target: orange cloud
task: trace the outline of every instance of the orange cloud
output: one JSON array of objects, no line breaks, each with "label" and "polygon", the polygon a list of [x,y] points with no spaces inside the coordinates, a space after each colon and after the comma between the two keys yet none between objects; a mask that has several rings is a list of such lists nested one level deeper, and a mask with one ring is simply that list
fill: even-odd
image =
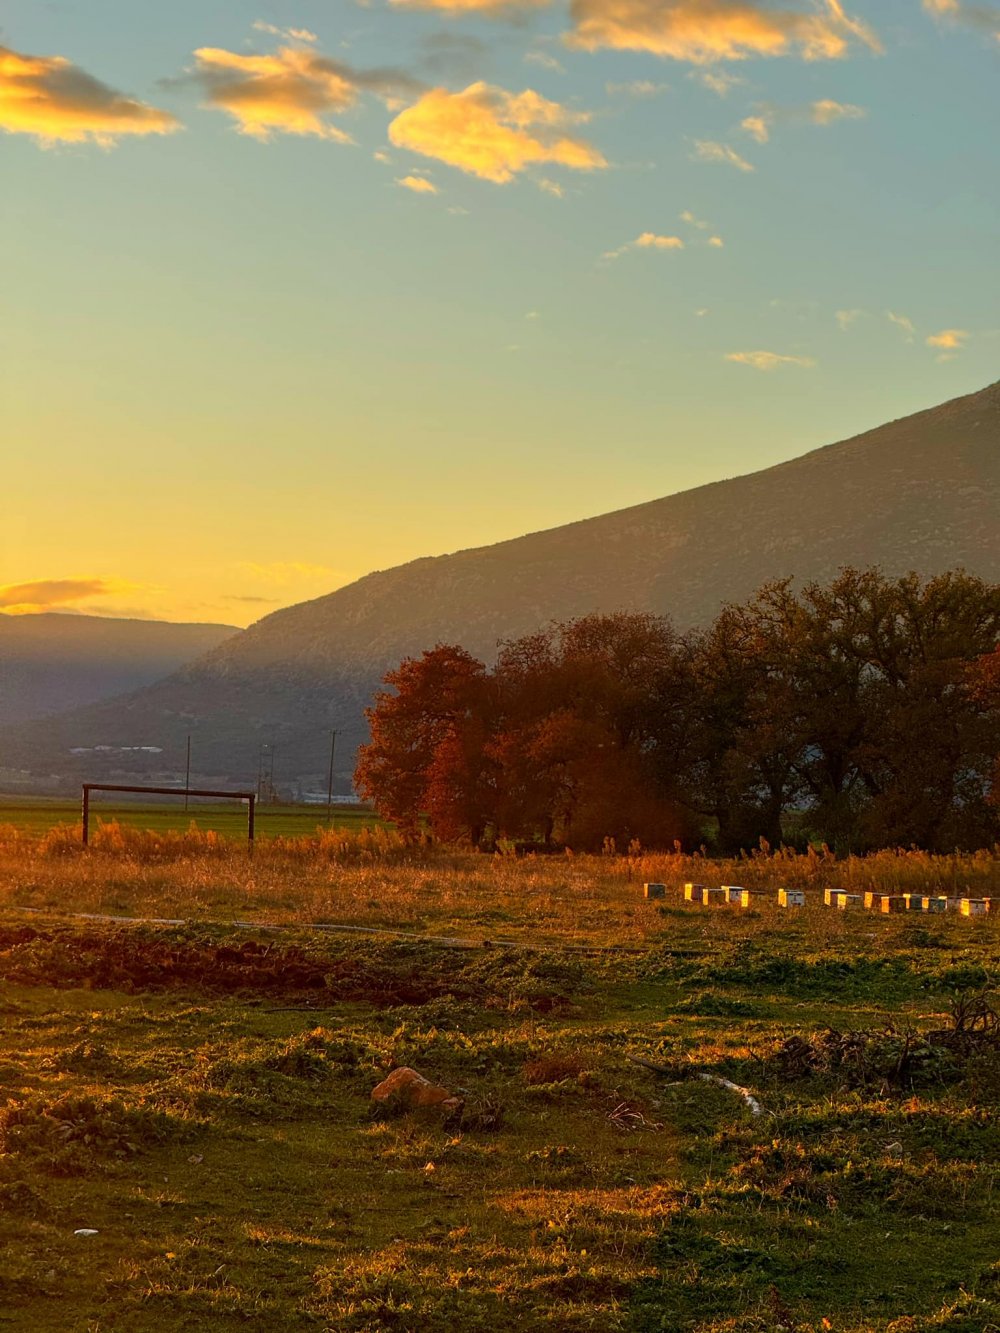
[{"label": "orange cloud", "polygon": [[769,122],[762,116],[756,115],[746,117],[741,123],[741,128],[753,137],[760,144],[768,143],[770,136]]},{"label": "orange cloud", "polygon": [[936,334],[928,336],[925,341],[927,346],[948,352],[956,352],[961,349],[970,336],[969,331],[958,329],[946,329]]},{"label": "orange cloud", "polygon": [[396,183],[402,187],[415,193],[436,195],[439,189],[429,180],[423,177],[412,175],[397,178]]},{"label": "orange cloud", "polygon": [[180,128],[180,122],[169,113],[120,94],[60,56],[40,57],[21,54],[0,45],[0,129],[10,133],[29,133],[43,143],[92,141],[108,147],[123,135],[168,134]]},{"label": "orange cloud", "polygon": [[389,127],[389,138],[395,145],[441,161],[466,172],[497,183],[507,183],[531,165],[549,163],[587,171],[607,166],[605,158],[591,143],[566,133],[567,128],[588,120],[587,114],[575,113],[529,89],[517,95],[479,81],[455,94],[444,88],[434,88],[397,116]]},{"label": "orange cloud", "polygon": [[638,50],[698,65],[711,65],[718,61],[795,55],[806,60],[842,58],[856,41],[874,50],[880,50],[878,39],[862,21],[847,16],[839,0],[826,0],[813,12],[766,6],[753,0],[571,0],[573,30],[566,40],[570,45],[589,50],[604,48]]},{"label": "orange cloud", "polygon": [[350,109],[358,98],[353,84],[314,52],[288,46],[271,55],[240,55],[223,49],[206,47],[195,50],[196,72],[207,91],[210,106],[226,111],[237,121],[239,132],[261,140],[269,140],[275,131],[301,135],[311,135],[341,142],[351,142],[348,134],[322,117]]},{"label": "orange cloud", "polygon": [[303,46],[282,46],[273,54],[243,55],[218,48],[200,48],[195,51],[194,79],[205,89],[209,106],[226,112],[236,120],[239,132],[266,142],[275,132],[313,136],[344,143],[352,142],[350,135],[327,118],[353,108],[363,90],[373,92],[390,105],[397,104],[401,93],[414,93],[419,86],[407,76],[394,70],[359,71]]},{"label": "orange cloud", "polygon": [[134,591],[139,585],[122,580],[93,577],[77,577],[71,578],[40,580],[25,583],[0,586],[0,607],[7,614],[32,614],[64,606],[92,598],[119,594]]},{"label": "orange cloud", "polygon": [[813,358],[800,356],[784,355],[762,350],[749,352],[737,352],[727,354],[725,360],[746,365],[761,371],[771,371],[782,367],[791,366],[802,368],[813,368],[817,363]]},{"label": "orange cloud", "polygon": [[616,259],[630,250],[637,249],[647,249],[664,251],[685,249],[685,244],[682,238],[672,235],[662,235],[650,232],[644,232],[634,240],[614,250],[606,252],[602,257],[609,260]]}]

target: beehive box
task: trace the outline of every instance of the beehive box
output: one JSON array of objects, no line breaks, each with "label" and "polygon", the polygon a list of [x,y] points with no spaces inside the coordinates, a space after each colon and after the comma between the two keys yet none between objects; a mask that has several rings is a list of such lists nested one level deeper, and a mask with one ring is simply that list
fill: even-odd
[{"label": "beehive box", "polygon": [[907,893],[902,895],[905,903],[905,910],[910,911],[923,911],[924,895],[920,894]]},{"label": "beehive box", "polygon": [[948,896],[946,899],[946,910],[951,911],[961,911],[962,903],[966,900],[962,897],[954,896]]},{"label": "beehive box", "polygon": [[749,890],[745,889],[741,891],[739,902],[742,907],[748,907],[752,905],[754,894]]},{"label": "beehive box", "polygon": [[989,900],[966,898],[962,900],[961,914],[965,916],[974,916],[985,915],[989,910]]},{"label": "beehive box", "polygon": [[869,910],[880,910],[882,894],[875,891],[866,891],[863,896],[864,907]]},{"label": "beehive box", "polygon": [[652,899],[661,899],[666,897],[666,885],[662,883],[645,883],[643,887],[644,891],[644,896],[647,900]]},{"label": "beehive box", "polygon": [[838,899],[846,892],[843,890],[828,888],[824,890],[823,902],[825,906],[838,906]]},{"label": "beehive box", "polygon": [[836,905],[839,910],[846,910],[862,906],[862,896],[857,894],[851,894],[842,892],[837,895]]},{"label": "beehive box", "polygon": [[943,912],[947,909],[948,899],[943,896],[925,896],[922,897],[921,906],[922,910],[928,912]]},{"label": "beehive box", "polygon": [[726,900],[731,903],[741,903],[743,892],[746,892],[742,886],[726,885],[722,885],[722,890],[726,895]]},{"label": "beehive box", "polygon": [[684,886],[684,897],[685,901],[694,902],[700,902],[702,893],[705,887],[703,884],[687,883]]},{"label": "beehive box", "polygon": [[805,893],[801,890],[782,889],[778,891],[778,904],[782,907],[805,907]]},{"label": "beehive box", "polygon": [[902,895],[881,895],[878,909],[881,913],[886,914],[905,911],[906,905]]},{"label": "beehive box", "polygon": [[719,888],[715,888],[703,887],[701,893],[701,901],[703,905],[710,906],[722,905],[728,901],[726,890]]}]

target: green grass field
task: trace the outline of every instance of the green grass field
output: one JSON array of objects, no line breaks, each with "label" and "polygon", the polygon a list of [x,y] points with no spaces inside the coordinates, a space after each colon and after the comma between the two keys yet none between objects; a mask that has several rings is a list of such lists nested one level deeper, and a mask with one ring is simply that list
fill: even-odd
[{"label": "green grass field", "polygon": [[[1000,919],[836,912],[811,891],[805,910],[684,905],[671,861],[632,866],[620,858],[485,858],[428,850],[409,853],[359,834],[342,842],[341,861],[194,850],[147,864],[140,851],[46,852],[15,842],[0,857],[0,1327],[27,1330],[322,1330],[374,1333],[992,1333],[1000,1328],[1000,1257],[996,1197],[1000,1168],[1000,1027],[993,990],[1000,977]],[[371,1089],[398,1065],[410,1065],[463,1100],[453,1112],[372,1109]],[[469,947],[367,934],[335,935],[305,928],[302,917],[470,938]],[[159,906],[191,923],[172,928],[72,920],[76,911],[150,912]],[[958,873],[955,864],[901,856],[870,871],[905,878]],[[665,902],[644,902],[640,883],[654,865],[671,886]],[[277,931],[212,924],[239,914],[286,922]],[[743,864],[743,879],[778,877],[774,861]],[[985,880],[997,872],[981,857],[966,866]]]},{"label": "green grass field", "polygon": [[[91,823],[96,828],[98,820],[115,821],[128,827],[157,832],[184,832],[193,825],[202,831],[214,830],[227,839],[240,840],[246,838],[247,822],[246,804],[242,802],[215,803],[192,798],[185,813],[183,798],[149,802],[130,802],[114,794],[94,793],[91,800]],[[0,827],[5,825],[30,836],[39,836],[60,825],[73,826],[81,823],[80,803],[60,798],[24,798],[0,796]],[[311,833],[318,827],[327,827],[325,806],[279,805],[259,804],[256,811],[256,837],[297,837]],[[353,806],[334,806],[330,826],[352,830],[375,826],[380,822],[370,811]]]}]

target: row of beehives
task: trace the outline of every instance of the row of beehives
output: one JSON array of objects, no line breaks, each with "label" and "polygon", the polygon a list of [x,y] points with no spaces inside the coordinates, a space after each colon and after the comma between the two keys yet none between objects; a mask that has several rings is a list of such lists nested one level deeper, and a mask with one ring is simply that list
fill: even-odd
[{"label": "row of beehives", "polygon": [[[892,895],[873,891],[857,894],[841,890],[825,889],[823,897],[824,905],[843,910],[863,908],[885,914],[910,911],[931,912],[957,911],[966,916],[984,915],[992,910],[991,899],[941,895],[911,894]],[[741,886],[725,885],[716,888],[687,882],[684,886],[684,900],[706,906],[732,904],[749,907],[756,901],[774,900],[773,891],[750,890]],[[805,907],[806,892],[798,889],[778,889],[777,905],[786,908]],[[660,883],[645,883],[644,896],[648,899],[666,898],[667,885]]]}]

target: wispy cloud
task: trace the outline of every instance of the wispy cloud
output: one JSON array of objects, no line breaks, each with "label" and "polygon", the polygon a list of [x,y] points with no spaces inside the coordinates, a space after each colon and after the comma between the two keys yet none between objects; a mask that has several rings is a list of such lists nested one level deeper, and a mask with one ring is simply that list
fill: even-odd
[{"label": "wispy cloud", "polygon": [[1000,11],[997,7],[970,3],[965,0],[923,0],[924,9],[937,18],[960,23],[984,32],[1000,42]]},{"label": "wispy cloud", "polygon": [[743,172],[753,172],[756,168],[739,154],[730,146],[719,142],[700,140],[694,143],[694,158],[699,161],[729,165]]},{"label": "wispy cloud", "polygon": [[745,117],[741,123],[741,128],[753,137],[757,143],[764,144],[768,142],[770,137],[770,128],[769,121],[762,114]]},{"label": "wispy cloud", "polygon": [[726,354],[725,360],[749,366],[757,370],[767,372],[786,367],[811,368],[817,365],[816,360],[810,357],[780,354],[769,351],[759,350],[746,352],[735,352]]},{"label": "wispy cloud", "polygon": [[0,130],[31,135],[43,144],[59,142],[76,143],[90,141],[108,148],[123,136],[167,134],[180,129],[180,123],[173,115],[112,89],[61,56],[30,56],[0,45]]},{"label": "wispy cloud", "polygon": [[554,164],[586,172],[608,166],[603,154],[587,141],[567,132],[573,127],[589,120],[588,114],[572,111],[530,89],[516,94],[480,81],[457,93],[435,87],[396,117],[389,126],[389,138],[394,144],[495,183],[506,183],[532,165]]},{"label": "wispy cloud", "polygon": [[835,318],[839,328],[842,332],[846,332],[866,313],[863,309],[857,308],[839,310],[835,312]]},{"label": "wispy cloud", "polygon": [[532,64],[549,71],[561,75],[565,75],[567,71],[564,65],[554,56],[544,49],[536,48],[526,52],[523,58],[525,63]]},{"label": "wispy cloud", "polygon": [[710,69],[696,69],[691,71],[689,76],[697,81],[721,98],[725,98],[734,87],[745,84],[745,80],[729,71]]},{"label": "wispy cloud", "polygon": [[685,249],[685,244],[682,238],[674,235],[663,235],[651,232],[644,232],[632,241],[628,242],[617,249],[605,252],[602,257],[607,260],[615,260],[631,250],[675,251]]},{"label": "wispy cloud", "polygon": [[317,34],[308,29],[302,28],[282,28],[261,20],[257,20],[251,25],[255,30],[287,40],[298,41],[313,44],[319,41]]},{"label": "wispy cloud", "polygon": [[276,133],[314,136],[343,143],[352,142],[349,134],[328,118],[352,109],[362,92],[372,92],[390,106],[399,106],[403,97],[417,95],[422,85],[401,71],[389,69],[361,71],[304,46],[284,46],[269,54],[241,54],[218,48],[202,47],[194,52],[195,66],[191,76],[204,90],[208,106],[226,112],[235,120],[239,132],[266,142]]},{"label": "wispy cloud", "polygon": [[864,118],[868,113],[865,108],[852,104],[842,103],[826,98],[801,106],[778,106],[768,103],[761,104],[741,122],[741,128],[762,145],[769,141],[774,125],[791,124],[810,124],[827,126],[843,120],[855,120]]},{"label": "wispy cloud", "polygon": [[679,216],[680,220],[692,227],[699,230],[706,231],[711,229],[711,224],[703,219],[699,219],[691,210],[685,210]]},{"label": "wispy cloud", "polygon": [[808,117],[814,124],[827,125],[846,119],[854,120],[865,118],[867,114],[867,109],[854,104],[837,102],[833,99],[826,98],[815,101],[808,107]]},{"label": "wispy cloud", "polygon": [[437,186],[427,178],[410,174],[396,179],[396,184],[412,192],[420,194],[435,195],[439,192]]},{"label": "wispy cloud", "polygon": [[250,561],[235,562],[234,568],[242,575],[264,583],[281,586],[307,580],[328,582],[340,577],[339,572],[328,566],[299,561],[282,561],[262,563]]},{"label": "wispy cloud", "polygon": [[879,51],[879,40],[865,23],[848,15],[839,0],[820,0],[819,4],[798,9],[773,8],[753,0],[571,0],[572,31],[565,40],[571,45],[589,50],[607,48],[643,51],[697,65],[711,66],[720,61],[737,61],[752,57],[796,56],[808,61],[841,58],[856,44]]},{"label": "wispy cloud", "polygon": [[95,598],[119,595],[137,590],[141,585],[124,580],[100,577],[72,577],[57,579],[46,579],[17,584],[0,585],[0,606],[7,614],[28,614],[66,607]]},{"label": "wispy cloud", "polygon": [[[690,210],[685,210],[679,215],[679,219],[694,230],[703,234],[712,230],[711,224],[707,221],[698,217]],[[724,242],[720,235],[713,234],[704,238],[703,243],[712,248],[724,248]]]},{"label": "wispy cloud", "polygon": [[609,96],[623,96],[638,99],[647,99],[660,95],[669,90],[669,84],[642,79],[623,82],[607,82],[604,87]]},{"label": "wispy cloud", "polygon": [[886,310],[886,317],[890,323],[902,331],[908,342],[913,342],[916,331],[916,328],[912,320],[906,316],[894,311]]}]

